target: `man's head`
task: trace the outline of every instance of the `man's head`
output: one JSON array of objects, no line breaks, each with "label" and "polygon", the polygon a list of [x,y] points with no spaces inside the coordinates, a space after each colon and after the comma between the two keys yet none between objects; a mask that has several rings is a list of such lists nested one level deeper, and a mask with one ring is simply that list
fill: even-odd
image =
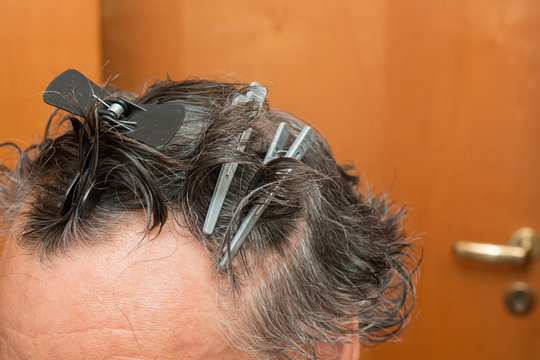
[{"label": "man's head", "polygon": [[[400,226],[401,211],[391,212],[386,201],[359,191],[356,179],[337,164],[326,142],[318,135],[301,161],[281,157],[266,164],[261,163],[280,121],[288,124],[292,134],[289,146],[304,125],[289,114],[264,106],[260,112],[254,102],[234,104],[233,98],[249,89],[233,84],[196,80],[180,82],[166,81],[156,83],[132,101],[141,104],[182,103],[186,108],[186,118],[171,143],[156,149],[131,139],[101,120],[96,111],[61,123],[59,129],[22,153],[16,169],[3,168],[0,198],[6,238],[0,270],[0,354],[25,359],[132,359],[177,358],[212,359],[328,357],[344,354],[341,344],[381,342],[395,335],[409,317],[415,288],[411,278],[416,266],[409,243]],[[222,164],[239,163],[213,234],[206,234],[201,230]],[[229,267],[220,271],[217,265],[242,220],[252,205],[271,200]],[[240,132],[252,127],[253,131],[244,151],[238,150]],[[65,194],[79,175],[78,188],[66,211]]]}]

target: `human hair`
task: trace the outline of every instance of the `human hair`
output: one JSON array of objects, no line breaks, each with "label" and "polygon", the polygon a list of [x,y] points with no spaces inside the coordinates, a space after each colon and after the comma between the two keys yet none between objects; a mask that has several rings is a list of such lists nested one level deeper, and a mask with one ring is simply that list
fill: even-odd
[{"label": "human hair", "polygon": [[[182,103],[186,108],[185,120],[172,140],[162,148],[154,148],[125,136],[118,129],[100,120],[95,106],[83,116],[52,116],[42,141],[21,151],[16,167],[1,166],[0,201],[3,228],[10,229],[18,217],[17,244],[43,261],[51,261],[78,246],[96,246],[109,240],[108,234],[116,225],[116,213],[139,212],[146,215],[145,234],[159,232],[169,220],[188,229],[207,251],[210,259],[216,264],[215,279],[221,286],[226,322],[223,326],[232,345],[262,359],[293,358],[299,354],[314,360],[322,356],[316,344],[338,345],[359,340],[365,344],[378,343],[394,337],[408,321],[415,298],[414,274],[419,260],[415,253],[415,243],[406,234],[402,221],[404,210],[360,187],[357,177],[351,174],[352,168],[339,165],[323,137],[319,133],[301,161],[280,157],[264,165],[262,161],[279,123],[286,122],[291,132],[288,147],[304,125],[287,112],[271,109],[266,102],[260,112],[255,102],[233,104],[234,97],[249,90],[246,85],[194,79],[178,82],[166,79],[149,86],[141,96],[125,95],[138,104]],[[210,236],[202,232],[202,228],[221,167],[231,161],[239,164],[214,231]],[[240,251],[226,269],[219,271],[217,264],[243,218],[251,207],[270,198],[270,203],[249,234]],[[71,184],[78,175],[79,187],[68,211],[63,211],[62,203]],[[250,127],[253,131],[244,151],[239,151],[239,134]]]}]

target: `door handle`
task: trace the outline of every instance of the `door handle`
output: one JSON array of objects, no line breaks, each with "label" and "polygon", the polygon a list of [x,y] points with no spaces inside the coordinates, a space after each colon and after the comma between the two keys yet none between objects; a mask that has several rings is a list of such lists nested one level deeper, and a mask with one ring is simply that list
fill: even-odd
[{"label": "door handle", "polygon": [[540,243],[537,233],[531,228],[525,227],[517,230],[510,238],[509,245],[501,245],[471,242],[465,242],[461,241],[455,243],[453,248],[455,256],[462,259],[494,263],[498,263],[522,265],[526,264],[535,258],[540,254]]}]

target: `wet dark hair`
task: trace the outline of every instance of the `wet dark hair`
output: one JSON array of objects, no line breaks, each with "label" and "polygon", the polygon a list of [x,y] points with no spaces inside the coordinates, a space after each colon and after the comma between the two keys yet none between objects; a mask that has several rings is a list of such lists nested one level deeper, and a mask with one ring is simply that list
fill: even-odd
[{"label": "wet dark hair", "polygon": [[[146,214],[145,233],[159,230],[172,219],[189,230],[205,247],[216,266],[248,208],[264,199],[277,188],[270,204],[251,232],[229,268],[216,274],[217,281],[230,284],[228,301],[224,301],[228,322],[224,324],[232,344],[258,358],[293,358],[298,353],[313,359],[320,358],[317,343],[335,345],[360,340],[367,345],[393,338],[407,322],[415,299],[414,275],[418,262],[413,241],[406,235],[401,223],[403,208],[392,209],[392,203],[361,190],[357,178],[346,168],[337,164],[327,143],[319,134],[302,161],[280,158],[263,165],[262,161],[278,124],[285,121],[291,130],[288,147],[304,125],[288,113],[270,109],[266,103],[260,112],[255,102],[233,105],[233,97],[248,90],[244,85],[200,80],[175,81],[163,80],[152,85],[139,97],[130,97],[139,104],[179,102],[187,107],[186,119],[171,142],[162,148],[155,149],[127,137],[100,120],[94,108],[83,117],[51,117],[43,141],[22,151],[15,169],[3,166],[0,172],[0,201],[3,225],[6,230],[19,218],[18,245],[45,261],[67,254],[75,246],[92,246],[108,240],[107,233],[114,228],[118,212],[140,211]],[[214,232],[205,236],[202,228],[221,165],[232,161],[240,163]],[[69,186],[77,175],[82,178],[71,208],[63,215],[62,203]],[[238,134],[251,127],[253,132],[244,152],[238,151]],[[93,201],[81,199],[88,193]],[[56,131],[50,131],[55,124],[59,124]]]}]

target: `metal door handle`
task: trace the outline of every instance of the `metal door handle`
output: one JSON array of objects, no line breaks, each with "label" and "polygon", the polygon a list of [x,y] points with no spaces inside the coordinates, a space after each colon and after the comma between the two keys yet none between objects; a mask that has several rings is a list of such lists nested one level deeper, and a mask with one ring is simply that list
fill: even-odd
[{"label": "metal door handle", "polygon": [[509,245],[500,245],[470,242],[458,242],[454,244],[454,253],[456,257],[469,260],[496,263],[501,263],[523,265],[529,262],[540,254],[540,242],[538,236],[534,230],[530,228],[519,228],[510,238]]}]

